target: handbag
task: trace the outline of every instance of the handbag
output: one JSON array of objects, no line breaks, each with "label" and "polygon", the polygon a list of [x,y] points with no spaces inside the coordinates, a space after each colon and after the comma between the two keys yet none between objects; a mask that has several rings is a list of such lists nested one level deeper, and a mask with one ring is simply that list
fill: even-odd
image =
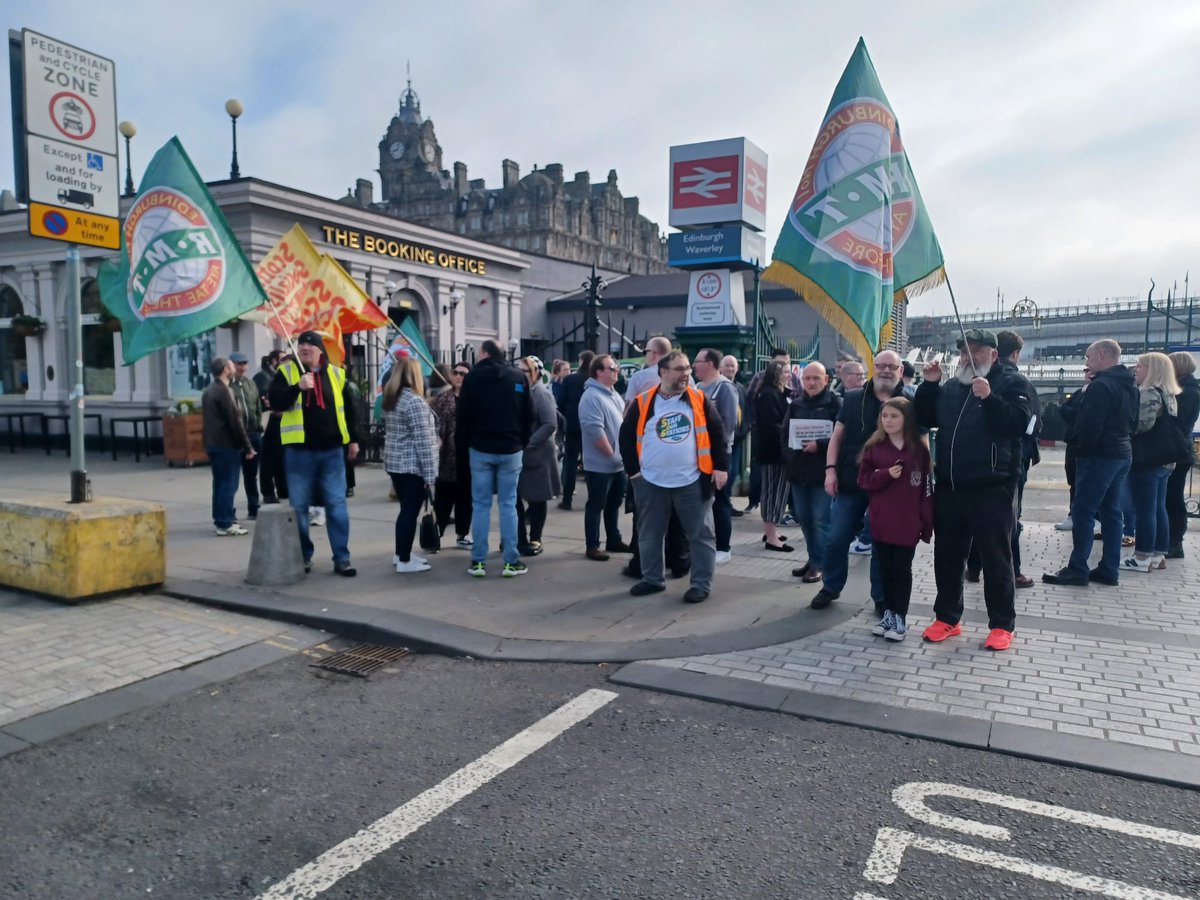
[{"label": "handbag", "polygon": [[441,539],[440,532],[431,508],[431,499],[430,492],[426,490],[424,507],[425,511],[421,518],[419,526],[419,545],[423,550],[434,553],[440,551]]},{"label": "handbag", "polygon": [[1190,458],[1192,451],[1191,443],[1180,428],[1177,417],[1166,410],[1165,399],[1159,415],[1151,429],[1145,433],[1134,435],[1132,441],[1133,467],[1148,468],[1176,463]]}]

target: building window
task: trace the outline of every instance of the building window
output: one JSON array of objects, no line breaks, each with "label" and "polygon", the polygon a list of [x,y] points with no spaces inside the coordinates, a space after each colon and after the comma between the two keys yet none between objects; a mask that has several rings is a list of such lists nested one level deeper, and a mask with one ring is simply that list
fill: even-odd
[{"label": "building window", "polygon": [[482,219],[480,215],[472,215],[469,220],[469,227],[472,232],[477,231],[481,229],[482,225]]},{"label": "building window", "polygon": [[112,395],[115,390],[115,358],[113,332],[99,322],[103,308],[100,302],[98,284],[94,279],[85,283],[81,295],[81,312],[85,323],[82,328],[82,341],[84,372],[84,389],[86,395]]},{"label": "building window", "polygon": [[529,226],[529,215],[528,211],[519,211],[517,214],[517,226]]},{"label": "building window", "polygon": [[[28,377],[26,357],[26,338],[16,334],[10,325],[0,326],[0,394],[24,394],[28,389]],[[0,320],[8,320],[24,312],[19,296],[10,286],[0,286]]]},{"label": "building window", "polygon": [[533,236],[531,243],[531,249],[536,251],[541,250],[542,246],[542,241],[540,236]]}]

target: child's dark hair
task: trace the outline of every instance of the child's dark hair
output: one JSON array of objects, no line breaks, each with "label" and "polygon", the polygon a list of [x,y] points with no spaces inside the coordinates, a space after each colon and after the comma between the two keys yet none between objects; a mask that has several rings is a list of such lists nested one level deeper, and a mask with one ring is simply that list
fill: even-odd
[{"label": "child's dark hair", "polygon": [[[924,440],[917,424],[911,401],[904,397],[892,397],[883,402],[880,411],[880,418],[885,409],[891,408],[899,411],[904,419],[903,437],[906,445],[914,449],[919,446],[924,446]],[[858,457],[859,463],[869,448],[888,439],[888,435],[883,430],[880,419],[874,432],[868,437]]]}]

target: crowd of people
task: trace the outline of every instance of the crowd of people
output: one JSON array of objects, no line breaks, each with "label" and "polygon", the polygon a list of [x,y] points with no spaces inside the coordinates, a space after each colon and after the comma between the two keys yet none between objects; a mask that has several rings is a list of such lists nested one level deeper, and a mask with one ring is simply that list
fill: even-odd
[{"label": "crowd of people", "polygon": [[[757,508],[767,552],[794,553],[780,527],[799,526],[808,558],[791,573],[818,588],[809,605],[821,610],[839,599],[847,583],[850,554],[870,553],[871,632],[895,642],[906,637],[915,550],[921,541],[933,543],[936,618],[921,635],[936,644],[961,634],[964,581],[982,581],[989,631],[984,647],[999,651],[1011,647],[1016,623],[1016,591],[1035,583],[1020,567],[1021,505],[1029,468],[1038,463],[1042,409],[1035,390],[1018,369],[1023,342],[1014,332],[964,331],[955,374],[947,378],[937,360],[925,365],[919,386],[913,366],[887,349],[867,366],[845,353],[830,373],[815,360],[795,369],[782,350],[745,386],[737,380],[738,360],[712,347],[690,357],[661,336],[646,342],[644,363],[620,394],[621,367],[611,354],[581,353],[578,370],[556,359],[548,371],[536,355],[508,361],[498,343],[483,341],[476,361],[438,367],[430,384],[419,360],[400,351],[382,380],[383,459],[398,505],[393,566],[401,574],[430,571],[429,559],[413,551],[421,509],[430,509],[442,540],[453,522],[453,546],[469,551],[469,575],[487,576],[492,506],[496,505],[503,578],[527,573],[525,558],[540,556],[549,502],[570,511],[580,472],[587,493],[582,526],[585,558],[601,563],[626,553],[635,597],[665,591],[667,574],[690,579],[683,601],[696,604],[709,598],[716,567],[732,560],[732,519]],[[1041,579],[1051,585],[1116,585],[1122,573],[1151,573],[1183,555],[1185,476],[1192,463],[1191,433],[1200,409],[1200,386],[1191,354],[1146,353],[1128,370],[1116,341],[1100,339],[1087,349],[1086,384],[1064,402],[1073,550],[1067,565]],[[355,575],[349,553],[348,476],[362,440],[345,370],[328,362],[319,335],[308,331],[297,338],[297,360],[272,353],[251,380],[245,356],[212,360],[213,385],[204,394],[205,442],[213,462],[213,522],[221,537],[245,534],[233,511],[240,475],[250,518],[261,504],[287,500],[296,511],[305,570],[312,567],[311,525],[326,524],[335,574]],[[749,507],[735,511],[730,496],[750,439]],[[1089,566],[1097,523],[1102,538],[1099,565]],[[625,511],[633,513],[628,543],[620,525]],[[1125,537],[1132,536],[1132,553],[1120,558]]]}]

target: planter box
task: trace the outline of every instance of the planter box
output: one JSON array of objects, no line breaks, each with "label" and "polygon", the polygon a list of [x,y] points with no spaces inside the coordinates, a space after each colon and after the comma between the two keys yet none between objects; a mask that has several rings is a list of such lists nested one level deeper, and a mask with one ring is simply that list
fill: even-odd
[{"label": "planter box", "polygon": [[169,466],[181,465],[190,467],[196,464],[205,464],[209,462],[203,443],[203,416],[198,414],[164,416],[162,420],[162,429],[164,445],[164,455]]}]

